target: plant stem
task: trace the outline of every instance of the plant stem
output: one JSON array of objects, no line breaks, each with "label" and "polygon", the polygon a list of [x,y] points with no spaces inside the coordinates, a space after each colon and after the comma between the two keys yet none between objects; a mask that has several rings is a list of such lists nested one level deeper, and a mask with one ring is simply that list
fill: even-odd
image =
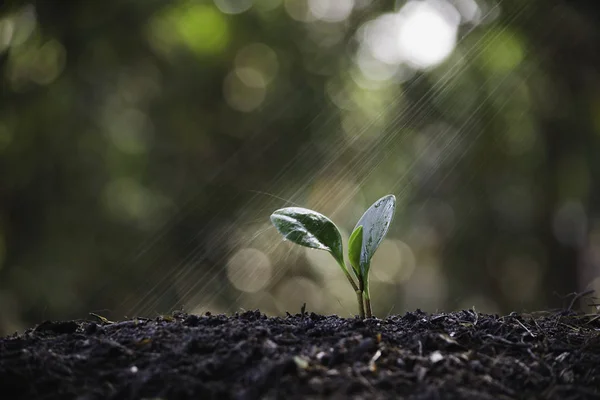
[{"label": "plant stem", "polygon": [[363,319],[365,318],[365,312],[363,302],[363,290],[359,287],[360,286],[362,286],[359,279],[359,286],[356,284],[354,280],[349,273],[347,268],[345,268],[345,265],[341,264],[346,277],[354,290],[357,296],[357,298],[359,313],[360,318]]},{"label": "plant stem", "polygon": [[372,312],[370,299],[366,297],[364,299],[364,307],[366,310],[366,316],[367,318],[371,318],[372,316]]},{"label": "plant stem", "polygon": [[348,271],[344,269],[344,272],[349,282],[354,290],[354,291],[358,291],[359,289],[359,288],[354,281],[354,280],[348,272]]},{"label": "plant stem", "polygon": [[363,301],[365,292],[364,289],[364,282],[362,278],[363,277],[359,277],[359,283],[357,293],[357,297],[359,296],[361,297],[357,299],[359,303],[359,309],[361,314],[361,319],[365,319],[365,310],[364,303]]},{"label": "plant stem", "polygon": [[367,319],[372,317],[372,313],[370,297],[368,286],[368,280],[365,286],[364,284],[363,296],[364,298],[364,308],[366,311],[366,315]]},{"label": "plant stem", "polygon": [[359,311],[359,316],[362,320],[363,319],[365,318],[365,311],[362,299],[363,299],[363,294],[360,290],[356,290],[357,299]]}]

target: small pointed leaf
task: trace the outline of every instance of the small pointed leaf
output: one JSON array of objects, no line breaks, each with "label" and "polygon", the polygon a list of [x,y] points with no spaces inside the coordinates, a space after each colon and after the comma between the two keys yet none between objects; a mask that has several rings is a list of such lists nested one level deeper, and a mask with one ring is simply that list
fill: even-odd
[{"label": "small pointed leaf", "polygon": [[343,258],[343,251],[341,235],[335,224],[327,217],[317,212],[305,208],[295,207],[290,207],[277,210],[271,215],[271,220],[273,224],[282,235],[288,240],[292,242],[306,247],[323,250],[330,252],[340,266],[344,265]]},{"label": "small pointed leaf", "polygon": [[349,245],[348,253],[348,257],[351,265],[356,276],[360,280],[361,275],[360,272],[360,258],[362,246],[363,232],[363,226],[357,226],[349,238],[348,247]]},{"label": "small pointed leaf", "polygon": [[360,261],[360,271],[364,279],[367,279],[371,260],[375,252],[386,235],[394,215],[396,200],[394,195],[387,195],[378,200],[365,212],[356,225],[356,227],[363,226],[363,234]]}]

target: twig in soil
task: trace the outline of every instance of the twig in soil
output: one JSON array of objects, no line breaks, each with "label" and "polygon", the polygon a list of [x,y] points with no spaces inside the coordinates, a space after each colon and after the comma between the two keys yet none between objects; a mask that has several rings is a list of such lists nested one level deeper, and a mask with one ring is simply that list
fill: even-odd
[{"label": "twig in soil", "polygon": [[570,303],[568,308],[566,309],[569,311],[571,311],[576,301],[583,297],[584,297],[593,293],[595,292],[593,291],[595,290],[591,289],[584,292],[579,293],[575,293],[569,294],[574,296]]},{"label": "twig in soil", "polygon": [[535,338],[536,336],[530,329],[525,326],[522,322],[515,318],[515,321],[525,329],[529,334],[532,338]]},{"label": "twig in soil", "polygon": [[528,348],[532,347],[529,344],[525,343],[521,343],[513,342],[504,338],[497,336],[489,334],[485,334],[484,337],[492,339],[498,342],[512,346],[519,347]]},{"label": "twig in soil", "polygon": [[600,319],[600,315],[597,315],[595,316],[586,322],[586,324],[589,324],[599,319]]},{"label": "twig in soil", "polygon": [[536,318],[534,316],[533,321],[537,328],[539,332],[541,332],[544,336],[545,334],[545,332],[544,331],[539,324]]},{"label": "twig in soil", "polygon": [[475,306],[474,305],[472,311],[475,317],[475,321],[473,322],[473,326],[476,326],[479,318],[478,314],[475,310]]},{"label": "twig in soil", "polygon": [[109,320],[106,318],[98,314],[90,312],[89,315],[90,315],[98,319],[104,324],[113,324],[114,322]]},{"label": "twig in soil", "polygon": [[573,292],[563,296],[559,296],[556,292],[553,293],[562,299],[566,299],[567,298],[573,296],[573,297],[569,305],[565,310],[567,311],[571,311],[576,302],[583,297],[584,297],[593,293],[594,293],[594,289],[591,289],[586,291],[578,293],[579,292]]},{"label": "twig in soil", "polygon": [[369,362],[369,370],[372,372],[376,372],[377,368],[376,363],[377,360],[381,357],[382,353],[380,349],[378,349],[374,355],[372,357]]}]

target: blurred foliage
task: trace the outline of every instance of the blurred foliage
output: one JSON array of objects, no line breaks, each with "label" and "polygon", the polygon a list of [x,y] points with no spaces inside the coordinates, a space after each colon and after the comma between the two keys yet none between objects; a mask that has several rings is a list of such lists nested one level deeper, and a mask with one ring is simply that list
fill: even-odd
[{"label": "blurred foliage", "polygon": [[458,0],[399,1],[369,0],[159,0],[62,1],[41,0],[4,2],[0,14],[0,333],[9,333],[44,319],[84,318],[90,311],[115,318],[136,314],[152,315],[178,308],[196,312],[228,312],[257,307],[268,313],[298,312],[303,302],[314,312],[351,314],[354,296],[336,265],[315,252],[294,249],[279,238],[267,219],[274,209],[295,204],[329,214],[346,235],[366,207],[384,194],[394,193],[398,199],[397,217],[373,264],[372,295],[377,315],[417,308],[432,310],[475,306],[480,311],[500,312],[561,306],[570,291],[600,287],[600,174],[600,74],[598,14],[593,2]]}]

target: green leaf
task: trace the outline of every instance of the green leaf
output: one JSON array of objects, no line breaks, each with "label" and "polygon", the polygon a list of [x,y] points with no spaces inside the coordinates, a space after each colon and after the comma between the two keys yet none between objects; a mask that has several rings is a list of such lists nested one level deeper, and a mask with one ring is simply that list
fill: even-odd
[{"label": "green leaf", "polygon": [[350,236],[348,246],[349,246],[348,253],[349,260],[355,274],[357,278],[361,281],[360,266],[360,258],[362,246],[363,232],[363,226],[357,226]]},{"label": "green leaf", "polygon": [[363,279],[367,280],[372,257],[387,233],[394,214],[396,201],[395,196],[391,195],[387,195],[378,200],[365,212],[356,225],[355,229],[361,225],[363,228],[363,233],[360,260],[360,271]]},{"label": "green leaf", "polygon": [[306,247],[329,251],[346,273],[347,271],[343,259],[343,246],[340,232],[334,223],[327,217],[317,212],[308,209],[297,207],[290,207],[277,210],[270,217],[273,224],[284,237],[286,239],[292,242]]}]

